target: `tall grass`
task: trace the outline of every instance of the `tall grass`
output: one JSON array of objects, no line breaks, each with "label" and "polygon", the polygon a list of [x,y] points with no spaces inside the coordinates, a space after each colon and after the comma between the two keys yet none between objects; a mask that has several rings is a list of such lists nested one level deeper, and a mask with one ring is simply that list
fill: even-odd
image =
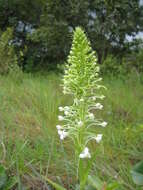
[{"label": "tall grass", "polygon": [[[69,184],[73,184],[73,190],[74,188],[74,179],[73,172],[75,168],[73,162],[71,148],[65,144],[70,144],[68,143],[60,144],[55,127],[57,123],[58,107],[61,105],[65,105],[70,104],[70,97],[63,97],[60,85],[61,81],[61,77],[54,74],[40,75],[30,75],[24,74],[22,80],[18,82],[10,77],[0,77],[0,142],[3,142],[5,146],[6,154],[3,158],[3,150],[0,146],[0,159],[10,175],[16,175],[18,178],[18,184],[19,190],[23,184],[28,189],[48,189],[48,185],[43,180],[41,176],[47,176],[53,180],[63,183],[67,189],[71,189]],[[106,129],[103,130],[104,136],[103,144],[98,147],[99,153],[97,158],[98,164],[94,163],[93,173],[97,173],[106,181],[116,181],[120,182],[125,190],[139,190],[133,183],[130,174],[130,170],[133,164],[139,160],[143,159],[143,153],[142,149],[143,141],[143,85],[138,78],[138,80],[132,77],[123,81],[119,79],[112,78],[110,79],[105,77],[104,82],[108,89],[106,92],[106,97],[104,104],[103,118],[108,121],[109,125]]]}]

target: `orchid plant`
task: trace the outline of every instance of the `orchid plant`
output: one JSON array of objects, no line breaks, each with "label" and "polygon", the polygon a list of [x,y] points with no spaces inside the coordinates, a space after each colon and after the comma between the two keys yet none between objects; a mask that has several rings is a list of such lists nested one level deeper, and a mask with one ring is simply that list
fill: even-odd
[{"label": "orchid plant", "polygon": [[99,67],[97,64],[97,60],[95,52],[92,49],[90,43],[87,38],[83,30],[79,27],[77,27],[74,32],[73,41],[70,53],[67,62],[63,79],[63,93],[68,94],[73,96],[73,103],[71,106],[59,107],[59,111],[64,113],[60,115],[59,114],[58,118],[61,123],[56,126],[61,141],[67,138],[71,138],[73,142],[74,146],[75,154],[77,162],[77,176],[80,183],[80,190],[84,190],[86,185],[87,179],[92,163],[94,160],[94,153],[89,148],[89,144],[91,140],[97,141],[95,142],[99,144],[102,139],[102,134],[96,134],[94,130],[91,129],[94,127],[106,127],[108,123],[100,119],[95,117],[95,110],[103,110],[103,105],[99,102],[105,98],[101,93],[101,89],[105,87],[99,82],[103,79],[99,77]]}]

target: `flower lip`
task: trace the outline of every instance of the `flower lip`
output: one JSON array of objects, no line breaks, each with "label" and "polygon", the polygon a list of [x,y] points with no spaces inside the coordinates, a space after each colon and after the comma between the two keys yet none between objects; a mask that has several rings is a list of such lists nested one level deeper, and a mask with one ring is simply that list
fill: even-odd
[{"label": "flower lip", "polygon": [[98,134],[95,138],[96,142],[99,143],[102,139],[103,134],[102,136],[102,134]]},{"label": "flower lip", "polygon": [[96,103],[95,107],[96,105],[96,108],[101,110],[103,107],[103,105],[99,103]]},{"label": "flower lip", "polygon": [[95,114],[91,113],[88,115],[91,120],[95,119],[94,118],[94,115]]},{"label": "flower lip", "polygon": [[103,122],[100,124],[102,127],[106,127],[108,123],[104,121],[105,122]]},{"label": "flower lip", "polygon": [[59,134],[61,140],[63,140],[68,136],[68,132],[67,132],[63,130],[58,130],[58,134]]},{"label": "flower lip", "polygon": [[88,147],[85,147],[83,151],[83,152],[80,153],[79,158],[83,159],[84,158],[91,158],[91,155],[90,155]]}]

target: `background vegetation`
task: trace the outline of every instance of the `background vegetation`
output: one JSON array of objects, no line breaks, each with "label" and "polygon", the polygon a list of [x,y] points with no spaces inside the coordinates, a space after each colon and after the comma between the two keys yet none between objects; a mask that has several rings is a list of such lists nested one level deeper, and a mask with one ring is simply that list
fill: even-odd
[{"label": "background vegetation", "polygon": [[[63,185],[68,189],[75,189],[75,172],[73,154],[69,140],[65,140],[64,144],[60,143],[56,128],[58,111],[59,106],[69,104],[71,100],[67,97],[63,97],[62,90],[59,86],[59,81],[61,77],[54,74],[50,74],[47,76],[24,74],[22,82],[18,84],[16,80],[11,80],[11,77],[0,77],[0,84],[1,88],[0,95],[0,124],[1,128],[0,139],[4,143],[6,151],[6,155],[3,159],[3,150],[1,147],[0,152],[2,163],[5,167],[9,175],[17,177],[18,189],[22,189],[23,186],[27,189],[46,189],[50,188],[41,176],[47,176],[54,181]],[[143,107],[143,103],[142,99],[143,95],[143,86],[139,78],[137,77],[132,77],[124,82],[120,79],[111,78],[104,78],[104,83],[108,89],[106,92],[106,98],[104,102],[104,110],[102,113],[102,117],[110,124],[103,131],[104,136],[102,144],[97,146],[98,154],[96,161],[93,168],[93,174],[100,176],[105,182],[117,182],[121,184],[120,190],[139,190],[139,187],[135,186],[131,178],[130,170],[134,164],[143,158],[142,143],[143,145],[143,119],[142,115]],[[92,148],[96,148],[94,144]]]}]

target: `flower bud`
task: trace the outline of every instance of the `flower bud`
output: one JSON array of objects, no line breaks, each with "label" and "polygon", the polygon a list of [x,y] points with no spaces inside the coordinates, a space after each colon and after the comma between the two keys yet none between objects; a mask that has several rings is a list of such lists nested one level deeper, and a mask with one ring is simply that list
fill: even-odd
[{"label": "flower bud", "polygon": [[64,108],[63,107],[59,107],[59,111],[64,111]]},{"label": "flower bud", "polygon": [[77,123],[80,128],[83,124],[84,123],[80,120],[81,121],[77,121],[79,122]]}]

